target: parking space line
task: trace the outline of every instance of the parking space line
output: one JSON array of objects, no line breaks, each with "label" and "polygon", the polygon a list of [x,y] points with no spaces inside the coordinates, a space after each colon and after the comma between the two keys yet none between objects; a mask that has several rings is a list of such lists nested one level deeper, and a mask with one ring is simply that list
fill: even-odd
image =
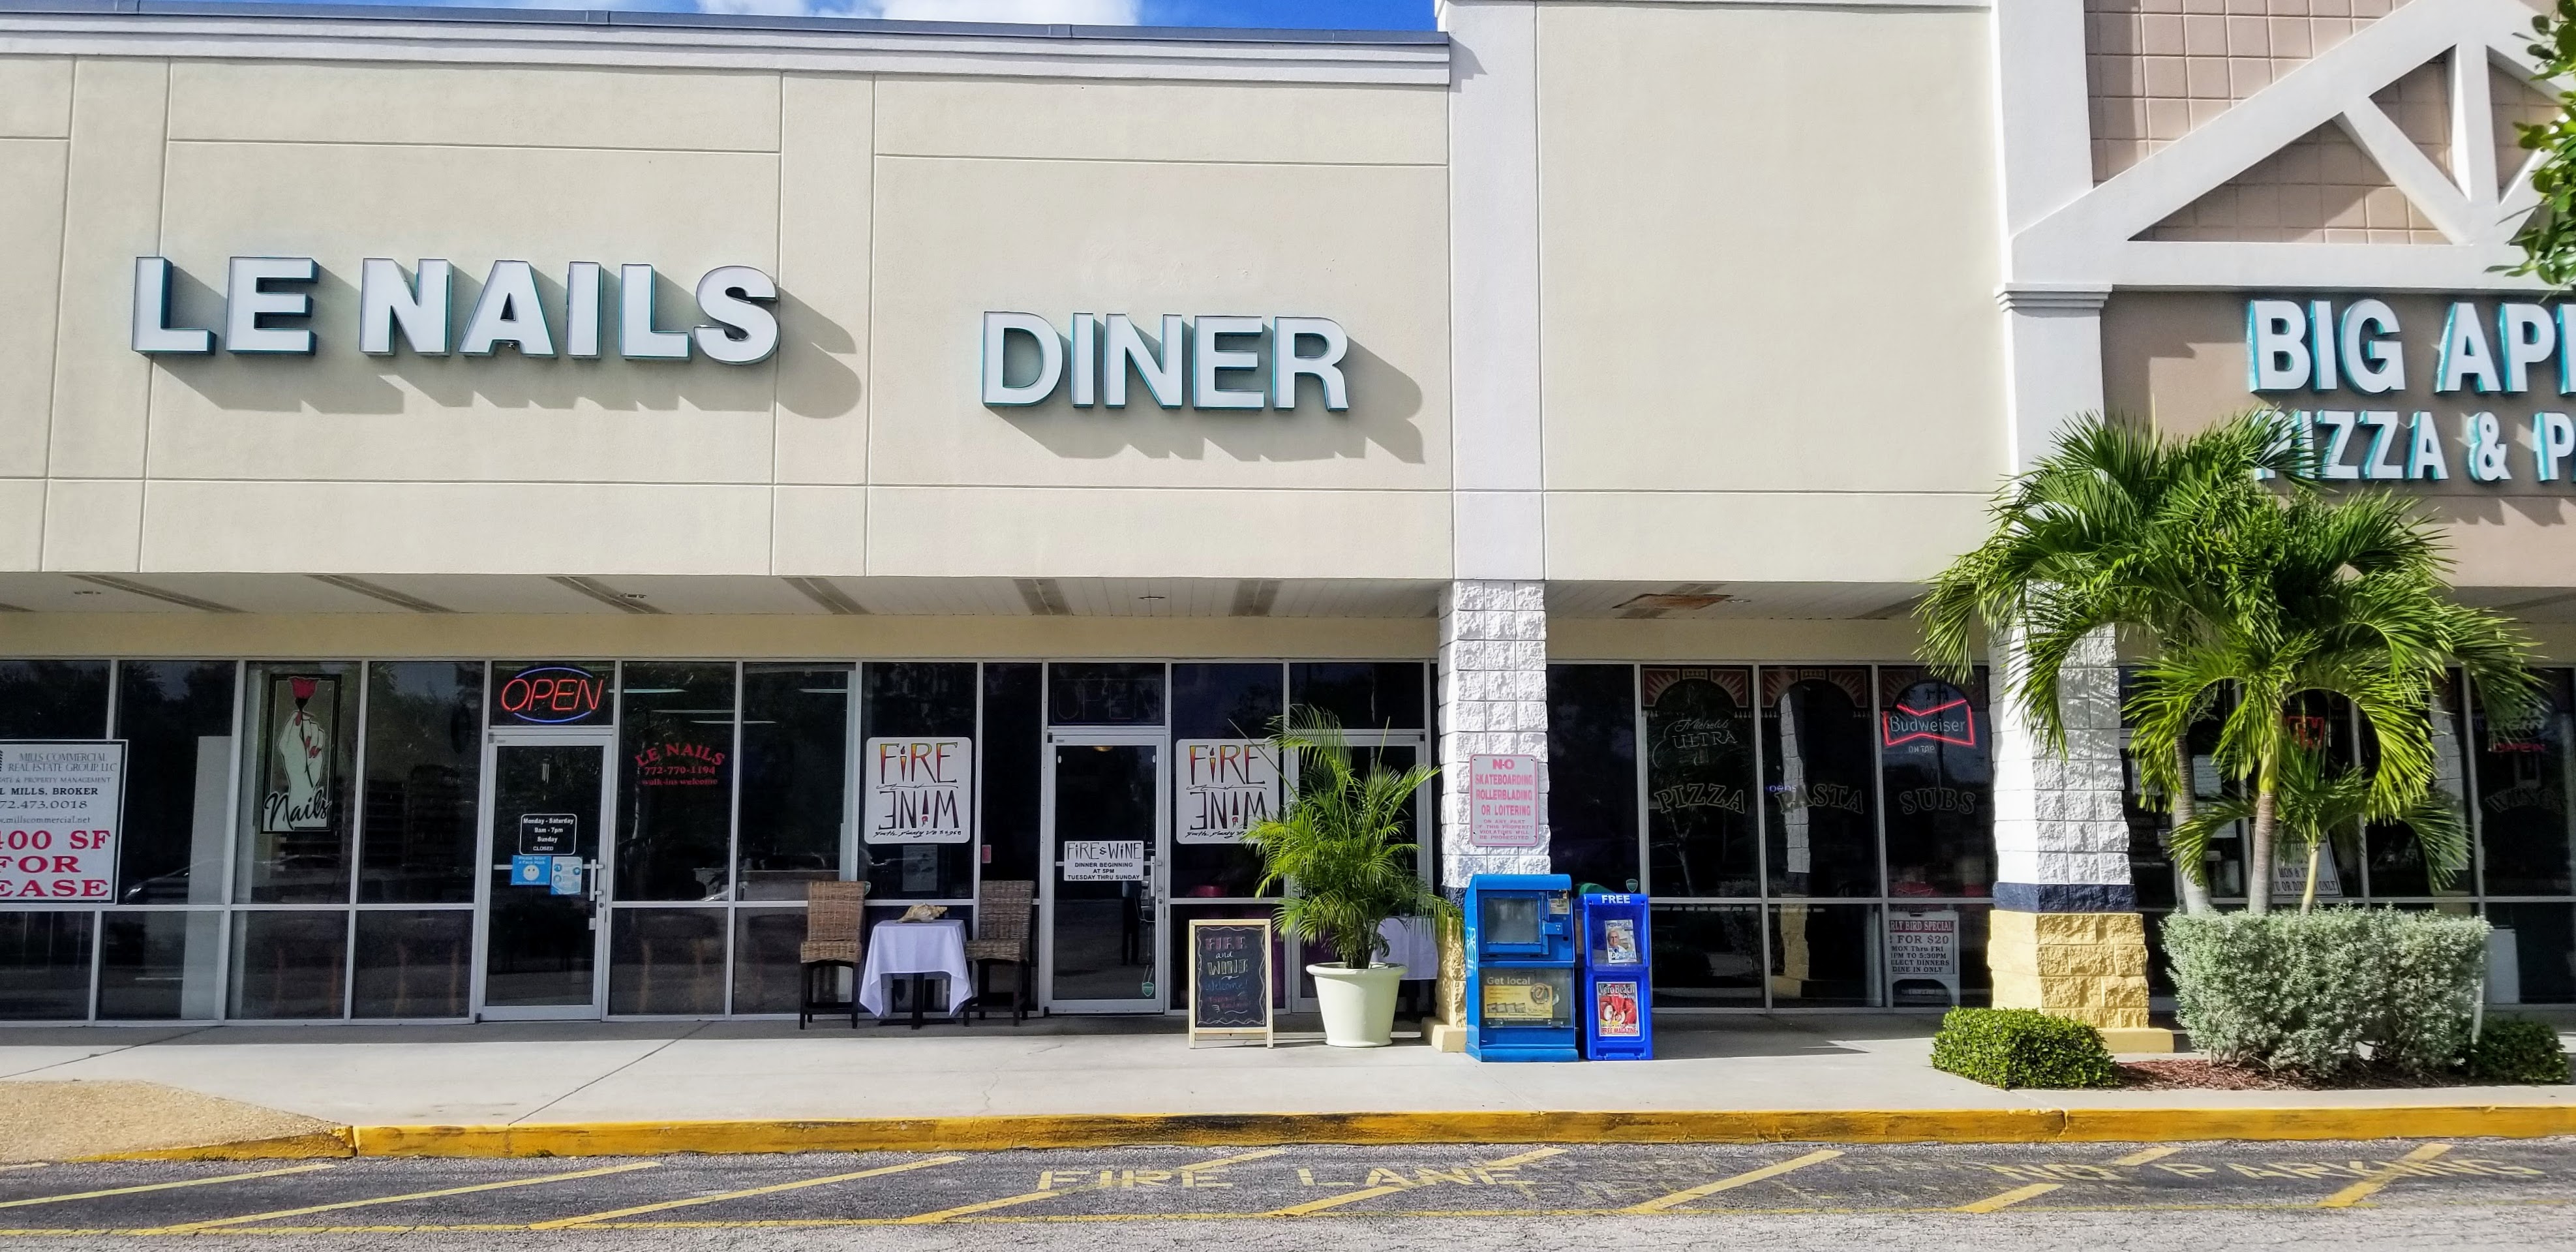
[{"label": "parking space line", "polygon": [[2387,1187],[2406,1172],[2399,1166],[2430,1161],[2448,1151],[2452,1145],[2444,1142],[2423,1145],[2401,1156],[2397,1163],[2384,1166],[2372,1176],[2349,1186],[2318,1202],[2317,1207],[2349,1207]]},{"label": "parking space line", "polygon": [[333,1163],[317,1163],[252,1172],[63,1194],[6,1201],[0,1201],[0,1209],[12,1208],[181,1188],[186,1188],[285,1175],[297,1174],[333,1168]]},{"label": "parking space line", "polygon": [[[1275,1217],[1293,1217],[1302,1216],[1378,1197],[1416,1189],[1418,1184],[1400,1184],[1375,1186],[1275,1210],[1257,1215]],[[1564,1153],[1565,1148],[1545,1148],[1513,1156],[1478,1163],[1477,1168],[1488,1169],[1511,1168]]]},{"label": "parking space line", "polygon": [[721,1193],[673,1200],[536,1223],[526,1227],[531,1230],[561,1229],[608,1220],[707,1204],[728,1200],[783,1192],[898,1173],[957,1162],[966,1159],[962,1156],[950,1155],[857,1171]]},{"label": "parking space line", "polygon": [[2117,1166],[2140,1166],[2182,1152],[2186,1145],[2172,1144],[2150,1147],[2113,1160],[2111,1164]]},{"label": "parking space line", "polygon": [[1665,1211],[1717,1193],[1776,1177],[1815,1164],[1842,1156],[1839,1150],[1819,1150],[1796,1158],[1753,1170],[1713,1182],[1678,1191],[1620,1210],[1625,1213],[1640,1214]]},{"label": "parking space line", "polygon": [[1958,1206],[1954,1211],[1972,1213],[1986,1213],[1996,1211],[2060,1189],[2063,1184],[2051,1183],[2040,1183],[2017,1188],[1967,1204]]},{"label": "parking space line", "polygon": [[[1049,1188],[896,1219],[891,1224],[934,1224],[1060,1196],[1100,1190],[1099,1184],[1084,1184],[1070,1187]],[[1262,1150],[1176,1167],[1176,1173],[1190,1173],[1211,1170],[1227,1165],[1282,1154],[1286,1148]]]},{"label": "parking space line", "polygon": [[146,1234],[188,1233],[317,1213],[513,1188],[565,1182],[658,1167],[659,1161],[642,1161],[601,1168],[426,1191],[264,1212],[161,1227],[138,1232]]}]

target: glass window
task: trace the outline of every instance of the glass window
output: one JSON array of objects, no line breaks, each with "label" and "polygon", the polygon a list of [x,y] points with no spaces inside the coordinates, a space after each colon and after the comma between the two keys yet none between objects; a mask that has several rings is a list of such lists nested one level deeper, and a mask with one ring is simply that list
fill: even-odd
[{"label": "glass window", "polygon": [[611,695],[615,663],[603,661],[502,661],[492,666],[493,696],[490,717],[493,726],[572,726],[609,725],[615,718],[615,705]]},{"label": "glass window", "polygon": [[0,661],[0,740],[93,739],[105,736],[108,695],[108,663],[104,661],[20,661]]},{"label": "glass window", "polygon": [[1888,909],[1887,965],[1888,1005],[1898,1008],[1941,1008],[1991,1004],[1991,977],[1985,958],[1991,909],[1986,906],[1951,904],[1910,905],[1899,902]]},{"label": "glass window", "polygon": [[1882,985],[1878,907],[1871,905],[1786,904],[1769,906],[1771,991],[1775,1006],[1845,1007],[1876,1007]]},{"label": "glass window", "polygon": [[1760,1007],[1764,1002],[1761,907],[1751,904],[1657,904],[1651,907],[1652,981],[1654,1006],[1662,1008]]},{"label": "glass window", "polygon": [[[120,664],[116,734],[128,742],[124,846],[120,853],[119,900],[128,904],[221,903],[228,830],[236,665],[232,662],[155,661]],[[215,1017],[211,1001],[198,1016]],[[175,1000],[169,1013],[142,1016],[178,1016]]]},{"label": "glass window", "polygon": [[735,666],[725,663],[628,663],[623,669],[620,733],[619,843],[615,855],[616,898],[623,900],[720,900],[726,898],[735,750]]},{"label": "glass window", "polygon": [[[2473,869],[2454,874],[2444,892],[2434,892],[2420,843],[2406,823],[2373,823],[2366,832],[2367,888],[2372,897],[2411,896],[2465,896],[2475,889],[2476,876]],[[2465,828],[2468,824],[2464,759],[2457,715],[2457,674],[2441,684],[2433,711],[2434,785],[2450,799]],[[2375,739],[2365,724],[2362,729],[2362,745],[2365,761],[2376,767]],[[2347,893],[2357,889],[2348,883]]]},{"label": "glass window", "polygon": [[234,914],[230,1017],[238,1019],[318,1019],[343,1017],[343,987],[349,920],[347,911],[266,910]]},{"label": "glass window", "polygon": [[97,1016],[103,1020],[210,1020],[219,1018],[224,984],[219,956],[226,914],[217,910],[114,912],[104,913]]},{"label": "glass window", "polygon": [[1879,670],[1879,735],[1885,803],[1889,892],[1891,896],[1987,896],[1993,876],[1991,733],[1987,704],[1987,671],[1980,666],[1964,689],[1915,667],[1886,667]]},{"label": "glass window", "polygon": [[1355,730],[1427,729],[1425,668],[1420,662],[1309,662],[1290,665],[1291,704],[1319,709],[1335,717],[1344,727]]},{"label": "glass window", "polygon": [[[2565,903],[2492,903],[2485,908],[2486,917],[2496,929],[2490,940],[2489,996],[2497,1003],[2560,1004],[2576,1002],[2576,905]],[[2517,984],[2509,988],[2501,985],[2508,976]]]},{"label": "glass window", "polygon": [[1863,896],[1879,894],[1879,859],[1872,798],[1875,770],[1868,669],[1855,667],[1803,669],[1765,667],[1761,672],[1769,892],[1776,896]]},{"label": "glass window", "polygon": [[742,747],[743,771],[737,881],[738,898],[750,900],[803,900],[806,882],[841,878],[848,776],[851,667],[745,666]]},{"label": "glass window", "polygon": [[357,912],[353,1017],[408,1019],[465,1017],[468,1013],[473,911],[460,909],[439,910],[364,910]]},{"label": "glass window", "polygon": [[724,1013],[727,911],[720,908],[622,908],[613,910],[612,949],[608,1012],[617,1015],[712,1015]]},{"label": "glass window", "polygon": [[1056,663],[1048,666],[1048,717],[1052,725],[1160,725],[1164,720],[1164,666],[1159,663]]},{"label": "glass window", "polygon": [[89,994],[93,913],[81,912],[0,910],[0,1020],[74,1020],[86,1017]]},{"label": "glass window", "polygon": [[379,662],[368,667],[364,801],[359,900],[373,903],[453,903],[473,900],[484,666],[449,662]]},{"label": "glass window", "polygon": [[1651,893],[1664,897],[1752,896],[1758,892],[1757,829],[1754,809],[1755,762],[1750,669],[1739,667],[1646,667],[1640,675],[1648,775],[1647,814]]},{"label": "glass window", "polygon": [[1038,876],[1043,748],[1041,666],[1034,663],[994,663],[983,666],[984,700],[978,766],[981,777],[979,819],[985,878],[1034,882]]},{"label": "glass window", "polygon": [[236,901],[256,903],[344,903],[350,900],[352,827],[349,798],[356,761],[359,667],[353,663],[255,663],[248,668],[247,723],[253,730],[244,754],[245,778]]},{"label": "glass window", "polygon": [[1642,891],[1638,861],[1635,669],[1626,665],[1551,665],[1548,669],[1548,809],[1550,853],[1555,871],[1570,875],[1578,885],[1594,883],[1613,891]]},{"label": "glass window", "polygon": [[[1282,666],[1274,662],[1245,664],[1176,664],[1172,667],[1175,810],[1169,889],[1173,897],[1206,899],[1253,897],[1260,877],[1259,855],[1248,845],[1228,841],[1223,831],[1255,823],[1279,811],[1281,785],[1255,786],[1265,768],[1275,778],[1274,754],[1253,742],[1268,736],[1282,711]],[[1229,753],[1221,743],[1186,750],[1181,743],[1195,741],[1235,741],[1242,754]],[[1190,771],[1202,771],[1195,787]]]},{"label": "glass window", "polygon": [[2576,884],[2571,881],[2569,791],[2572,701],[2568,670],[2542,670],[2541,703],[2533,719],[2521,725],[2494,724],[2481,705],[2476,711],[2475,762],[2479,824],[2484,854],[2484,889],[2495,895],[2567,895]]},{"label": "glass window", "polygon": [[[871,663],[863,666],[864,698],[862,713],[862,739],[903,736],[972,737],[976,734],[977,667],[974,663],[943,662],[939,663]],[[871,844],[864,841],[871,824],[862,813],[861,872],[872,884],[870,899],[966,899],[972,895],[974,843],[915,843]]]},{"label": "glass window", "polygon": [[[2124,811],[2130,826],[2133,874],[2142,906],[2169,907],[2179,900],[2179,868],[2171,864],[2169,845],[2172,817],[2168,811],[2146,807],[2136,758],[2126,750],[2126,735],[2135,729],[2126,714],[2126,704],[2136,691],[2135,669],[2121,670],[2124,738]],[[2232,792],[2236,784],[2220,775],[2214,756],[2221,731],[2225,700],[2222,695],[2219,706],[2194,723],[2188,736],[2195,792],[2202,800],[2216,800]],[[2205,872],[2216,897],[2242,897],[2243,893],[2241,840],[2233,829],[2212,838]]]},{"label": "glass window", "polygon": [[[800,1002],[802,969],[799,956],[805,933],[806,911],[798,908],[745,908],[734,911],[733,997],[731,1011],[736,1014],[797,1013]],[[836,990],[825,998],[841,994]]]}]

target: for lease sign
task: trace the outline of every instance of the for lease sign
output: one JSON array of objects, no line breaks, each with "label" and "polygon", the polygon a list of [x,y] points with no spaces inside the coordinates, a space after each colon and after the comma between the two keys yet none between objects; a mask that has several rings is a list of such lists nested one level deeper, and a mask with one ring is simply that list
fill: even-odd
[{"label": "for lease sign", "polygon": [[0,741],[0,901],[107,900],[113,899],[125,744],[105,741]]}]

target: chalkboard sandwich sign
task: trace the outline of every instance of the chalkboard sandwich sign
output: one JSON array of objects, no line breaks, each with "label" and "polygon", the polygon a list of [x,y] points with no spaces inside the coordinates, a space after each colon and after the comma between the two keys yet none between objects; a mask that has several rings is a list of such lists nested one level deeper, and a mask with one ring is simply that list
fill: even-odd
[{"label": "chalkboard sandwich sign", "polygon": [[1272,1008],[1272,921],[1265,919],[1193,919],[1189,925],[1189,1046],[1195,1048],[1201,1037],[1260,1036],[1266,1047],[1275,1045],[1275,1026]]}]

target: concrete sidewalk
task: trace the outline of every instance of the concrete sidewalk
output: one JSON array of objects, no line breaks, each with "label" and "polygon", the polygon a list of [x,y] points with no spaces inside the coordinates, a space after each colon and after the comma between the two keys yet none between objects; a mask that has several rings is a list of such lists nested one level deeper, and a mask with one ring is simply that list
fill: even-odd
[{"label": "concrete sidewalk", "polygon": [[1071,1019],[928,1029],[819,1027],[799,1033],[791,1022],[504,1024],[411,1027],[234,1025],[183,1029],[112,1027],[0,1029],[0,1080],[140,1079],[352,1125],[479,1125],[1081,1115],[1571,1111],[1613,1113],[1727,1110],[1903,1111],[2116,1108],[2279,1109],[2409,1106],[2576,1106],[2576,1087],[2487,1087],[2315,1092],[2000,1091],[1929,1068],[1931,1016],[1723,1017],[1658,1024],[1658,1061],[1500,1066],[1406,1042],[1377,1051],[1327,1048],[1317,1036],[1289,1036],[1276,1048],[1210,1044],[1191,1051],[1174,1019]]}]

